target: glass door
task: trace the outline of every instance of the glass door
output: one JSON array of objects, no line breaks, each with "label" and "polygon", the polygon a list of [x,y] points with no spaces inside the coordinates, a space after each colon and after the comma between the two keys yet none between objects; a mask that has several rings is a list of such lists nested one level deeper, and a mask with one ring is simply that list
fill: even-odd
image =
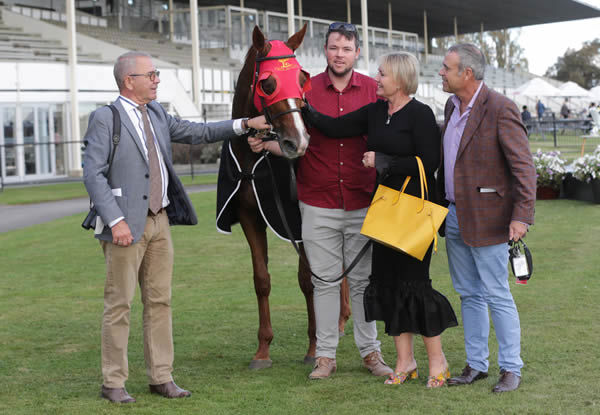
[{"label": "glass door", "polygon": [[53,173],[53,160],[52,155],[54,151],[51,134],[52,128],[52,116],[50,110],[50,105],[44,104],[38,105],[24,105],[22,108],[23,149],[24,157],[25,175],[47,175]]},{"label": "glass door", "polygon": [[53,104],[51,107],[51,118],[52,124],[51,129],[54,154],[51,159],[54,160],[54,170],[57,175],[67,175],[67,144],[65,144],[65,119],[64,104]]},{"label": "glass door", "polygon": [[36,140],[37,146],[36,146],[37,174],[48,174],[52,172],[51,154],[53,151],[50,140],[50,124],[51,120],[48,106],[42,106],[36,108],[37,129]]},{"label": "glass door", "polygon": [[22,106],[22,120],[23,142],[23,147],[25,171],[25,175],[32,175],[36,174],[36,148],[35,128],[36,124],[35,121],[35,114],[34,107],[30,106]]},{"label": "glass door", "polygon": [[16,111],[14,107],[0,107],[0,121],[2,124],[2,129],[0,133],[0,143],[2,146],[0,150],[1,163],[0,164],[1,173],[4,177],[17,176],[17,158],[16,135]]}]

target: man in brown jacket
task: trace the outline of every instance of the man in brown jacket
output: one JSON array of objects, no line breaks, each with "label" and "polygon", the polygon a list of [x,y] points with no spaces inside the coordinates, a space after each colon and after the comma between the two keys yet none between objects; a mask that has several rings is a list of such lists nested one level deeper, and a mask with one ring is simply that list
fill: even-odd
[{"label": "man in brown jacket", "polygon": [[483,81],[485,58],[479,49],[471,44],[459,44],[449,48],[440,71],[444,91],[455,94],[446,102],[442,147],[442,163],[439,172],[440,197],[450,203],[445,229],[449,268],[455,290],[460,294],[467,364],[461,376],[452,378],[447,382],[450,386],[468,384],[487,377],[488,366],[489,308],[499,344],[498,361],[501,378],[492,391],[503,392],[517,389],[521,381],[520,332],[519,316],[508,283],[508,240],[517,241],[525,235],[529,225],[533,224],[536,183],[536,175],[525,128],[516,105],[504,96],[488,88]]}]

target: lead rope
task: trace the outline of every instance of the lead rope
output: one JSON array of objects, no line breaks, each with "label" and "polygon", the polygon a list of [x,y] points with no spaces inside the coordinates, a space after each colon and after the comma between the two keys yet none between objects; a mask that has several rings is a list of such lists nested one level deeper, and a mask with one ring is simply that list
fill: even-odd
[{"label": "lead rope", "polygon": [[339,281],[349,274],[368,250],[371,245],[372,241],[370,240],[364,245],[346,270],[338,277],[333,280],[327,280],[320,277],[313,272],[312,271],[308,262],[305,257],[301,252],[297,244],[287,221],[273,172],[268,152],[264,152],[264,157],[267,162],[268,167],[272,184],[274,197],[277,209],[288,238],[291,242],[299,257],[301,262],[305,265],[310,272],[312,276],[323,282],[330,283]]}]

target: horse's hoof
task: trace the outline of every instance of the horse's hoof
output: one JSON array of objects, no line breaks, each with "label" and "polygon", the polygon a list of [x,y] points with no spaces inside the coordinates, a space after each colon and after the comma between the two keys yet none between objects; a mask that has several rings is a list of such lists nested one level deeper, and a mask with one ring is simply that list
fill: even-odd
[{"label": "horse's hoof", "polygon": [[254,370],[256,370],[268,368],[272,367],[272,360],[268,359],[265,359],[261,360],[252,360],[249,365],[249,369]]},{"label": "horse's hoof", "polygon": [[339,337],[341,337],[345,336],[345,332],[346,331],[342,330],[340,331],[339,332]]},{"label": "horse's hoof", "polygon": [[314,366],[316,362],[316,358],[314,357],[309,356],[305,356],[303,362],[304,364]]}]

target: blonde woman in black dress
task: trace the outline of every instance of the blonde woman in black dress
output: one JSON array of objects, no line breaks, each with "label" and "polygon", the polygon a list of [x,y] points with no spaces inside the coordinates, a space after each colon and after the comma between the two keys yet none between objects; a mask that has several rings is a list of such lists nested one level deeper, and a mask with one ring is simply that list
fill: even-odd
[{"label": "blonde woman in black dress", "polygon": [[[440,163],[440,133],[432,110],[426,105],[409,96],[417,91],[419,67],[415,57],[407,53],[395,53],[382,56],[376,79],[378,86],[377,93],[382,99],[339,118],[326,117],[307,105],[303,111],[308,122],[330,137],[341,137],[368,134],[368,151],[363,155],[364,166],[377,168],[378,182],[386,186],[399,190],[408,175],[412,177],[405,191],[410,194],[420,196],[419,171],[415,156],[419,156],[424,164],[429,189],[434,189],[434,173]],[[399,251],[374,243],[372,255],[372,273],[369,286],[365,294],[365,308],[367,320],[382,320],[385,324],[385,330],[388,335],[393,336],[398,356],[395,371],[384,383],[395,385],[418,378],[417,363],[414,358],[413,345],[414,334],[421,334],[429,359],[428,389],[444,386],[450,375],[447,362],[442,349],[441,334],[446,328],[457,326],[456,316],[449,302],[443,295],[432,288],[429,272],[432,246],[428,251],[422,262]]]}]

